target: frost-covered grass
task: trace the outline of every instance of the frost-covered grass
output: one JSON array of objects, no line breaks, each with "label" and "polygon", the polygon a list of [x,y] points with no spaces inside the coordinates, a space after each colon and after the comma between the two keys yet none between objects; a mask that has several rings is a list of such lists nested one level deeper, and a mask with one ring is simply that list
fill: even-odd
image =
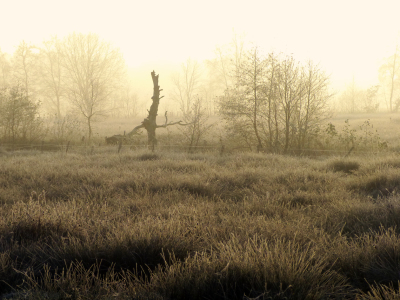
[{"label": "frost-covered grass", "polygon": [[216,154],[156,153],[126,151],[120,154],[105,149],[94,153],[63,153],[18,152],[0,157],[0,291],[15,299],[301,299],[389,299],[400,297],[398,285],[400,262],[400,159],[394,154],[365,157],[310,159],[268,154],[236,154],[220,156]]}]

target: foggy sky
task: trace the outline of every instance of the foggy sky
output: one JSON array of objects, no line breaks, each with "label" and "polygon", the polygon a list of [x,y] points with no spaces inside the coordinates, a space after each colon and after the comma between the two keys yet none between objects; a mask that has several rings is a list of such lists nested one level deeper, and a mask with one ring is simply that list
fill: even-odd
[{"label": "foggy sky", "polygon": [[282,52],[293,55],[300,60],[312,59],[330,74],[334,85],[339,86],[351,81],[353,77],[360,87],[376,83],[378,68],[384,57],[392,54],[399,39],[400,25],[397,18],[400,5],[399,0],[363,1],[340,0],[336,1],[308,0],[277,1],[273,0],[220,1],[216,0],[196,1],[181,0],[127,1],[120,0],[110,1],[79,0],[65,1],[43,0],[19,0],[3,2],[0,23],[0,50],[11,53],[22,40],[38,44],[54,35],[61,37],[74,31],[83,32],[94,32],[121,49],[127,63],[131,67],[153,64],[155,70],[160,63],[182,63],[189,57],[200,60],[214,57],[215,46],[230,43],[234,32],[240,34],[245,33],[248,40],[254,42],[266,51]]}]

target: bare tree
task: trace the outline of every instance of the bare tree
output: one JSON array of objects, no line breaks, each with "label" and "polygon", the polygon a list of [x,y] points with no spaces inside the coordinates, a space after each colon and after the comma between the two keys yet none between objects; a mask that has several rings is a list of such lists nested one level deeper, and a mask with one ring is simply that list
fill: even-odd
[{"label": "bare tree", "polygon": [[216,50],[216,54],[217,68],[214,69],[218,72],[215,72],[223,83],[225,92],[225,93],[229,98],[230,89],[234,87],[237,81],[241,67],[246,52],[245,47],[245,43],[243,37],[235,34],[233,38],[231,43],[226,47],[218,47]]},{"label": "bare tree", "polygon": [[11,62],[9,55],[7,53],[3,53],[0,49],[0,87],[7,87],[10,82],[11,72],[12,71]]},{"label": "bare tree", "polygon": [[207,110],[203,107],[204,103],[203,99],[197,98],[192,104],[191,110],[185,116],[185,121],[187,124],[187,126],[182,127],[182,131],[184,138],[188,144],[189,148],[189,152],[192,152],[194,148],[199,146],[201,139],[205,137],[214,126],[215,124],[209,122],[209,118],[207,114]]},{"label": "bare tree", "polygon": [[399,66],[398,67],[397,57],[398,45],[396,45],[396,49],[394,54],[393,57],[393,61],[391,73],[391,78],[390,76],[391,82],[390,97],[389,101],[390,105],[390,111],[394,110],[393,109],[393,103],[392,105],[393,99],[394,85],[395,78],[399,76],[398,72]]},{"label": "bare tree", "polygon": [[299,63],[295,61],[293,57],[288,57],[282,61],[280,65],[278,92],[279,96],[279,100],[282,110],[282,116],[284,127],[284,153],[286,153],[291,145],[292,139],[297,132],[294,121],[295,113],[301,103],[301,101],[304,91],[302,83],[302,74]]},{"label": "bare tree", "polygon": [[192,105],[197,98],[200,90],[201,78],[201,74],[200,65],[195,61],[189,59],[181,65],[181,71],[176,73],[172,77],[174,87],[173,94],[173,98],[178,104],[183,116],[187,115],[191,109]]},{"label": "bare tree", "polygon": [[264,148],[259,126],[260,124],[259,120],[260,116],[261,106],[265,105],[266,96],[265,95],[265,84],[267,68],[266,60],[260,55],[260,50],[256,47],[247,52],[235,71],[236,81],[235,86],[227,91],[226,96],[221,98],[220,107],[222,113],[226,121],[237,124],[240,123],[242,127],[251,129],[249,133],[255,137],[257,150]]},{"label": "bare tree", "polygon": [[217,114],[218,104],[218,97],[225,92],[226,86],[220,72],[219,63],[218,59],[212,59],[204,61],[204,73],[205,80],[200,93],[202,97],[206,101],[206,106],[207,114],[211,116]]},{"label": "bare tree", "polygon": [[23,89],[28,97],[33,94],[33,90],[34,80],[37,76],[37,54],[38,50],[35,45],[28,44],[24,41],[22,41],[16,50],[13,55],[13,65],[14,77],[15,85],[22,84]]},{"label": "bare tree", "polygon": [[173,78],[174,90],[173,98],[178,104],[183,116],[183,121],[189,126],[182,127],[181,130],[185,141],[189,147],[189,151],[192,151],[194,147],[198,146],[200,139],[204,137],[213,125],[208,123],[209,115],[207,107],[208,97],[210,97],[210,91],[207,80],[203,82],[201,66],[196,62],[187,59],[187,62],[183,64],[180,72],[176,73]]},{"label": "bare tree", "polygon": [[306,67],[302,70],[303,74],[302,81],[302,87],[300,87],[301,98],[296,107],[295,116],[297,134],[296,136],[298,149],[303,149],[310,145],[308,145],[315,136],[315,134],[318,130],[321,121],[329,117],[328,101],[332,96],[328,89],[329,83],[329,77],[319,69],[318,65],[314,65],[310,60]]},{"label": "bare tree", "polygon": [[398,45],[397,45],[394,53],[391,57],[387,58],[385,63],[380,67],[379,72],[379,79],[382,85],[385,86],[389,85],[389,112],[394,110],[393,104],[395,95],[400,85],[400,66],[398,50]]},{"label": "bare tree", "polygon": [[118,49],[112,47],[111,44],[100,39],[98,35],[94,34],[83,34],[73,33],[64,39],[62,45],[62,65],[65,70],[65,77],[64,84],[68,98],[72,105],[83,115],[87,122],[88,130],[88,138],[90,139],[92,135],[92,122],[94,117],[99,116],[103,116],[110,111],[110,100],[118,87],[121,79],[125,71],[125,63],[121,54]]},{"label": "bare tree", "polygon": [[61,51],[61,43],[55,36],[50,40],[44,42],[39,54],[40,62],[39,75],[40,73],[40,90],[41,94],[47,101],[48,106],[52,107],[56,114],[57,120],[61,120],[62,111],[61,106],[62,106],[61,99],[64,95],[63,80],[62,58]]},{"label": "bare tree", "polygon": [[266,145],[268,149],[275,151],[279,148],[279,141],[280,125],[279,110],[280,106],[278,100],[278,96],[279,86],[278,81],[280,69],[280,64],[278,58],[274,53],[270,53],[266,59],[266,70],[264,84],[264,95],[266,99],[265,104],[261,107],[260,116],[260,124],[262,128],[264,135],[266,139]]}]

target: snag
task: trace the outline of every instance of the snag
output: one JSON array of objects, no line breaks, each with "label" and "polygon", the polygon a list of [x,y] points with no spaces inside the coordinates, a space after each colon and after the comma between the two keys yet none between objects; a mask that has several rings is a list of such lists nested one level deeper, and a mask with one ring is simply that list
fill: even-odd
[{"label": "snag", "polygon": [[171,125],[179,125],[184,126],[189,125],[192,123],[182,124],[182,121],[168,123],[167,110],[165,113],[165,124],[161,125],[157,125],[156,120],[158,113],[158,109],[160,101],[164,96],[159,97],[162,90],[158,84],[159,75],[156,75],[154,69],[151,73],[153,84],[153,96],[151,97],[152,101],[152,105],[148,111],[148,116],[142,121],[141,125],[136,126],[133,130],[128,133],[127,136],[130,137],[135,134],[137,134],[139,130],[143,128],[147,131],[148,139],[148,147],[154,151],[154,148],[157,146],[156,131],[157,128],[165,128]]}]

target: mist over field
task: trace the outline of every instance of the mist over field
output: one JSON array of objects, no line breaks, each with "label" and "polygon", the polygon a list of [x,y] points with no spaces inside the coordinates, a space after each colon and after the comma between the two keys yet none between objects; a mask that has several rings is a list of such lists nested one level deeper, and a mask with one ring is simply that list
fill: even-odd
[{"label": "mist over field", "polygon": [[3,4],[0,22],[0,299],[316,299],[398,299],[400,295],[400,135],[400,26],[398,22],[399,2],[390,0],[376,2],[354,1],[213,1],[117,1],[109,2],[79,1],[58,2],[43,0],[33,2],[21,0]]}]

